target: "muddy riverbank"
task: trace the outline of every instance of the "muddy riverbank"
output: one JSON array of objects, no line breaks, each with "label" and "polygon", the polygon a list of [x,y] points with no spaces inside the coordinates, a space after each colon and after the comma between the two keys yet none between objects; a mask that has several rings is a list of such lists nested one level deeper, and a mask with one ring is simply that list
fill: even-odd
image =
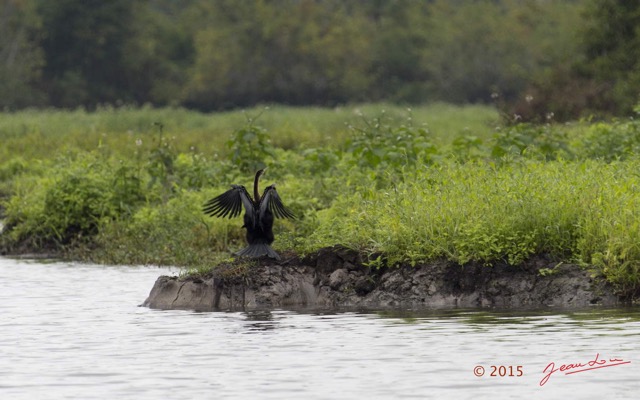
[{"label": "muddy riverbank", "polygon": [[490,266],[475,264],[462,266],[446,262],[439,262],[423,265],[376,269],[365,266],[359,254],[346,249],[332,248],[323,250],[304,258],[290,256],[279,263],[271,260],[260,260],[251,265],[232,264],[222,265],[206,276],[192,276],[183,278],[163,276],[158,278],[143,306],[160,309],[228,310],[262,308],[299,307],[321,308],[350,307],[377,308],[490,307],[525,308],[549,306],[560,307],[585,307],[595,305],[611,306],[622,303],[611,286],[602,279],[592,277],[590,272],[576,265],[554,263],[539,257],[519,267],[498,264]]}]

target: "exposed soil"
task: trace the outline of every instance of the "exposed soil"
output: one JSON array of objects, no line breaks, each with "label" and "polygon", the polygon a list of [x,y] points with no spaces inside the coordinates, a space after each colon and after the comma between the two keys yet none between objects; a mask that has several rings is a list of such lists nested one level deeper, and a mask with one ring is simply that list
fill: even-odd
[{"label": "exposed soil", "polygon": [[[308,257],[300,258],[293,255],[279,263],[268,259],[262,259],[252,264],[240,263],[218,266],[207,276],[182,278],[163,276],[158,278],[149,296],[142,305],[158,309],[233,310],[261,308],[390,308],[487,307],[513,308],[562,307],[580,308],[594,305],[613,306],[621,303],[611,286],[602,279],[592,277],[590,272],[576,265],[566,264],[560,265],[540,257],[518,267],[501,264],[489,266],[474,263],[462,266],[445,261],[423,265],[375,269],[364,266],[358,253],[337,247],[324,249]],[[551,274],[540,274],[542,268],[554,268]]]}]

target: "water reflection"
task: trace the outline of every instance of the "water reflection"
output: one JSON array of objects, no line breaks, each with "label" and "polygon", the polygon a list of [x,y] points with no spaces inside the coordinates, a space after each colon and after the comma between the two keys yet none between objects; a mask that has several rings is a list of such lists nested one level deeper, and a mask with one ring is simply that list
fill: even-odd
[{"label": "water reflection", "polygon": [[245,320],[249,322],[246,326],[247,328],[247,333],[253,333],[257,331],[268,331],[273,330],[277,328],[279,324],[275,319],[273,314],[271,311],[263,310],[257,310],[244,313],[241,313],[245,315]]},{"label": "water reflection", "polygon": [[558,309],[550,308],[526,310],[484,309],[445,309],[421,311],[409,310],[387,310],[375,312],[380,318],[392,319],[414,324],[431,319],[455,319],[459,322],[471,324],[506,324],[506,325],[539,323],[544,324],[546,320],[553,324],[558,317],[566,318],[576,323],[587,322],[591,325],[615,323],[640,322],[640,306],[626,306],[618,308],[589,308],[576,310]]}]

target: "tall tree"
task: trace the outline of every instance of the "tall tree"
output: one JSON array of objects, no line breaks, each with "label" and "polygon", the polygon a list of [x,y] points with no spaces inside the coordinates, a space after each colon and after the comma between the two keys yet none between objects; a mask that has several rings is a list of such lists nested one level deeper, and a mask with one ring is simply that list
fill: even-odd
[{"label": "tall tree", "polygon": [[221,0],[214,2],[199,2],[192,11],[200,25],[194,35],[196,56],[192,77],[187,88],[187,105],[206,109],[242,106],[259,102],[279,102],[295,104],[326,104],[363,98],[370,82],[367,72],[370,57],[368,31],[364,18],[356,13],[350,13],[349,7],[337,0],[322,1],[304,0],[238,2]]},{"label": "tall tree", "polygon": [[80,104],[91,106],[100,103],[114,103],[118,101],[130,101],[128,74],[125,67],[123,50],[128,39],[133,33],[133,9],[140,0],[60,0],[54,1],[40,0],[39,6],[43,21],[43,33],[42,48],[45,54],[46,64],[43,72],[46,89],[50,97],[50,103],[55,106],[70,107]]},{"label": "tall tree", "polygon": [[373,27],[371,36],[373,57],[370,69],[376,84],[371,88],[375,98],[383,98],[402,101],[419,102],[427,100],[429,95],[426,85],[430,78],[427,66],[423,59],[423,55],[427,49],[429,33],[427,21],[431,4],[427,2],[404,0],[384,1],[366,2],[362,5]]},{"label": "tall tree", "polygon": [[0,109],[12,109],[44,104],[44,95],[35,88],[40,78],[43,61],[43,55],[38,45],[38,37],[40,26],[40,19],[36,12],[34,1],[24,0],[2,0],[0,4]]},{"label": "tall tree", "polygon": [[194,50],[191,30],[188,26],[189,21],[184,19],[184,7],[190,4],[192,0],[148,0],[138,2],[133,10],[133,22],[131,27],[132,33],[123,46],[123,68],[127,76],[128,88],[128,93],[135,103],[150,103],[156,105],[179,105],[183,100],[182,94],[194,57]]},{"label": "tall tree", "polygon": [[587,23],[583,35],[586,70],[598,81],[605,82],[611,86],[613,97],[622,109],[628,111],[640,100],[640,2],[621,0],[591,0],[585,14]]}]

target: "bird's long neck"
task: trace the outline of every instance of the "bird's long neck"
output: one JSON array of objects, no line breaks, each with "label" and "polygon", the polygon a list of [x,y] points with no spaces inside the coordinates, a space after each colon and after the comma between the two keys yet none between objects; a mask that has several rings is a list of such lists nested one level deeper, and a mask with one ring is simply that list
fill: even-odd
[{"label": "bird's long neck", "polygon": [[256,204],[259,204],[260,200],[259,187],[259,179],[262,174],[263,174],[264,170],[265,169],[260,169],[262,170],[257,171],[255,176],[254,185],[254,200]]}]

